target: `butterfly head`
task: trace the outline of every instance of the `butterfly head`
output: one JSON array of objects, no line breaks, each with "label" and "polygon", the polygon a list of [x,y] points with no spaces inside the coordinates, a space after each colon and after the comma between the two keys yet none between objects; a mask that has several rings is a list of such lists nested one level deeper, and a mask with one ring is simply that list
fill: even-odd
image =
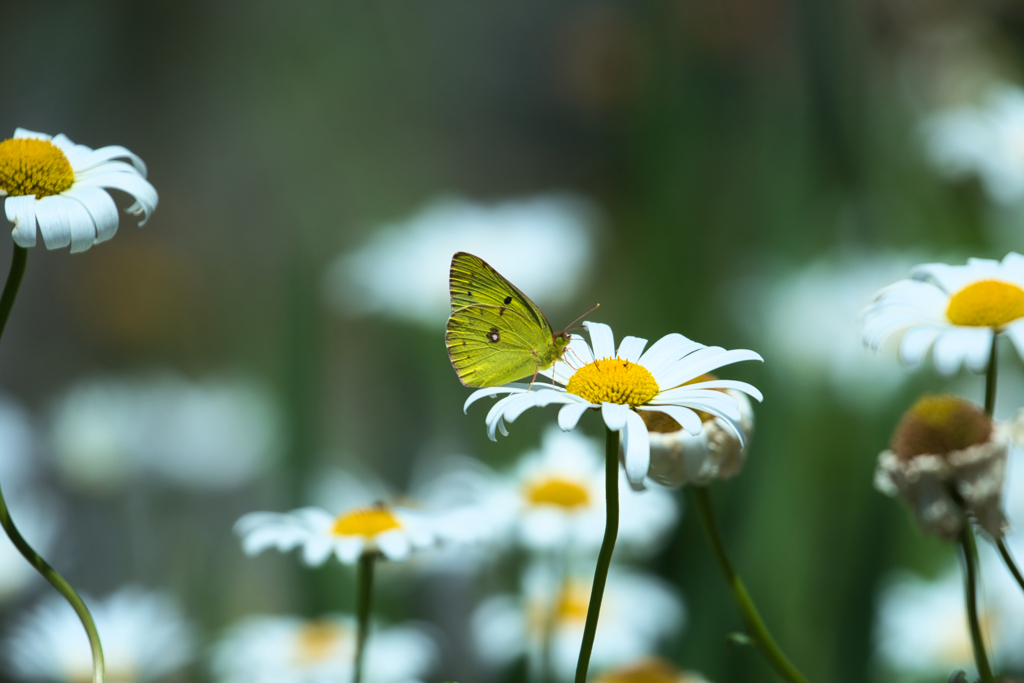
[{"label": "butterfly head", "polygon": [[568,331],[565,331],[554,334],[553,339],[556,351],[556,358],[561,359],[570,342],[570,335]]}]

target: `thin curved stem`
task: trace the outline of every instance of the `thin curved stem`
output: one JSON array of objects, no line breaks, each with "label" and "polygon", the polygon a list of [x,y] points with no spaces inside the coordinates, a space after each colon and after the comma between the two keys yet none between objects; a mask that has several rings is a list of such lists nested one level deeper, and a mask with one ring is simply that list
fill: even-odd
[{"label": "thin curved stem", "polygon": [[1005,543],[1005,539],[1001,537],[996,540],[997,547],[1007,567],[1020,587],[1024,590],[1024,577],[1015,562],[1010,552]]},{"label": "thin curved stem", "polygon": [[751,639],[763,655],[780,676],[791,683],[807,683],[806,679],[785,656],[772,637],[759,614],[745,586],[733,568],[725,549],[717,524],[708,488],[702,486],[692,487],[702,528],[734,599]]},{"label": "thin curved stem", "polygon": [[358,596],[357,613],[357,639],[353,683],[361,683],[363,671],[364,653],[369,633],[369,621],[371,610],[373,578],[376,557],[376,553],[370,552],[363,554],[359,559],[357,571]]},{"label": "thin curved stem", "polygon": [[977,607],[977,547],[969,518],[965,514],[960,536],[964,566],[965,597],[968,617],[968,621],[976,663],[982,683],[994,683],[995,679],[988,658],[980,626]]},{"label": "thin curved stem", "polygon": [[[23,538],[12,519],[6,501],[0,488],[0,524],[14,545],[32,566],[65,598],[75,611],[87,634],[92,652],[93,666],[93,683],[103,683],[105,675],[104,660],[100,638],[91,615],[83,600],[64,578],[45,561]],[[15,244],[10,271],[0,298],[0,337],[4,330],[20,286],[27,262],[27,250]]]},{"label": "thin curved stem", "polygon": [[997,349],[996,344],[998,337],[998,333],[993,329],[993,333],[990,351],[990,357],[986,374],[985,405],[985,412],[991,417],[994,411],[996,397],[997,377]]},{"label": "thin curved stem", "polygon": [[619,481],[618,467],[619,433],[606,428],[606,528],[596,567],[575,678],[575,683],[586,683],[588,670],[595,637],[603,594],[618,532],[619,512],[618,487]]}]

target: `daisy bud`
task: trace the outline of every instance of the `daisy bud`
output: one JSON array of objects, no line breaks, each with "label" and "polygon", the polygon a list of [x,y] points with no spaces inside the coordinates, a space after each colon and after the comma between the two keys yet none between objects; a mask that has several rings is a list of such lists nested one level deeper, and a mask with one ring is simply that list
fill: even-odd
[{"label": "daisy bud", "polygon": [[975,517],[980,527],[993,537],[1000,536],[1007,525],[1000,506],[1009,440],[1008,428],[1004,424],[995,422],[976,405],[954,395],[923,396],[903,416],[893,436],[890,448],[880,454],[875,474],[875,487],[890,496],[901,495],[911,506],[922,529],[947,538],[954,538],[962,528],[963,511],[953,495],[954,490],[965,509]]}]

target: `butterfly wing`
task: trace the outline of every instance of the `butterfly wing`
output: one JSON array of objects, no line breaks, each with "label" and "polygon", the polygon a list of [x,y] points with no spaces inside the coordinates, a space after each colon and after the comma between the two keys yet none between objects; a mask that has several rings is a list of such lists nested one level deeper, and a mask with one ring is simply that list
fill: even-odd
[{"label": "butterfly wing", "polygon": [[464,385],[481,387],[498,386],[523,378],[551,365],[556,358],[556,349],[549,330],[543,330],[534,320],[507,307],[482,304],[476,304],[456,309],[447,323],[446,343],[452,364]]},{"label": "butterfly wing", "polygon": [[463,252],[458,252],[453,257],[450,273],[450,287],[451,303],[453,312],[465,307],[477,305],[488,305],[502,307],[519,314],[542,330],[550,340],[552,330],[546,318],[539,308],[522,292],[479,257]]}]

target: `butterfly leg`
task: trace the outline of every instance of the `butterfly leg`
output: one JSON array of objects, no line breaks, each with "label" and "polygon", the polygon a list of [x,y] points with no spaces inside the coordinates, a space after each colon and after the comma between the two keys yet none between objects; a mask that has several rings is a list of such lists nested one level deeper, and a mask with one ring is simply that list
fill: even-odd
[{"label": "butterfly leg", "polygon": [[529,392],[532,388],[536,379],[537,374],[539,369],[539,366],[535,366],[535,369],[529,386],[527,391]]}]

